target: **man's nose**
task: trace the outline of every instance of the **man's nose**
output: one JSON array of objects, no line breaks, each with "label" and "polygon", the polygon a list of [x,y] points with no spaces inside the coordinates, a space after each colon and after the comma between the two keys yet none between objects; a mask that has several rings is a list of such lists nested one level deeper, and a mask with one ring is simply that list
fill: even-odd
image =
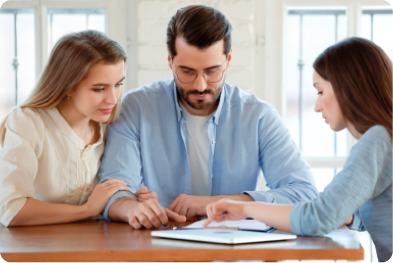
[{"label": "man's nose", "polygon": [[198,74],[198,75],[193,84],[194,84],[194,88],[200,92],[201,92],[205,91],[207,87],[207,83],[203,73],[202,74]]}]

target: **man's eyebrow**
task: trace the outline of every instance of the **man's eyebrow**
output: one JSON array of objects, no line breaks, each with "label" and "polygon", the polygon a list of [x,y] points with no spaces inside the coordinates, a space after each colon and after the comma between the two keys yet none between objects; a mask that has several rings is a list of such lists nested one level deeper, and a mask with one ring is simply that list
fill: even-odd
[{"label": "man's eyebrow", "polygon": [[[204,69],[204,70],[208,70],[220,67],[223,65],[216,65],[209,67]],[[179,65],[178,67],[183,69],[194,70],[196,69],[190,68],[186,66]]]},{"label": "man's eyebrow", "polygon": [[[91,85],[93,86],[109,86],[109,84],[105,83],[98,83],[96,84]],[[117,82],[117,83],[121,82],[125,79],[125,75],[122,79]]]}]

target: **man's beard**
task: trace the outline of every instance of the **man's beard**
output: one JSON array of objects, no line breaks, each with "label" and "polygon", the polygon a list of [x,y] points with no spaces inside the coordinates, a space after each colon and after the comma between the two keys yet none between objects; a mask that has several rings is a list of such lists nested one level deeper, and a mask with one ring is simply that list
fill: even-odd
[{"label": "man's beard", "polygon": [[[206,89],[202,92],[200,92],[196,90],[192,90],[185,92],[185,91],[181,86],[177,80],[175,76],[174,75],[174,80],[175,80],[178,97],[180,97],[190,106],[195,109],[206,109],[208,108],[214,103],[218,100],[221,94],[223,86],[225,82],[225,78],[221,85],[215,90],[213,89],[208,88]],[[200,95],[207,94],[212,94],[214,98],[210,101],[198,100],[195,102],[193,102],[188,98],[190,94],[196,94]]]}]

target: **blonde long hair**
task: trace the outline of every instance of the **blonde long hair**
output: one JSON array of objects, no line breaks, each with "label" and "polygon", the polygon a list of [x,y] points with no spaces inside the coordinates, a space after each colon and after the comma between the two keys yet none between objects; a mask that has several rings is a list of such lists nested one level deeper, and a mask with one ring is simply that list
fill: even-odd
[{"label": "blonde long hair", "polygon": [[[100,62],[111,63],[116,63],[122,60],[126,62],[126,55],[122,47],[103,33],[93,30],[81,31],[83,32],[73,33],[65,36],[60,39],[52,50],[49,60],[35,87],[26,100],[18,106],[25,108],[29,107],[34,108],[44,109],[56,107],[66,96],[67,92],[78,85],[87,75],[90,67]],[[3,146],[6,132],[5,124],[9,116],[9,112],[0,123],[0,145]],[[121,104],[120,98],[113,110],[109,119],[108,123],[114,122],[119,116]]]}]

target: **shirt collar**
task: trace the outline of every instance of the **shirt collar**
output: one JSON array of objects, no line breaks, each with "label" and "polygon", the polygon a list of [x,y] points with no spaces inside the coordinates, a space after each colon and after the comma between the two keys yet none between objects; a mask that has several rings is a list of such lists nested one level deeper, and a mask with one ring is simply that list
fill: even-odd
[{"label": "shirt collar", "polygon": [[[46,109],[45,110],[48,114],[52,120],[65,136],[80,149],[84,149],[85,148],[85,144],[83,140],[76,135],[75,133],[64,118],[60,113],[56,107]],[[102,143],[103,142],[103,138],[105,131],[106,125],[101,123],[100,124],[100,137],[97,142],[90,146],[94,147]]]},{"label": "shirt collar", "polygon": [[[219,104],[216,110],[212,116],[212,121],[216,124],[218,125],[218,123],[220,115],[223,105],[225,99],[226,87],[226,83],[224,83],[223,86],[220,96],[220,99]],[[177,94],[177,90],[176,85],[174,79],[172,85],[173,89],[175,105],[178,120],[179,122],[184,114],[179,104],[180,102],[178,101]]]}]

